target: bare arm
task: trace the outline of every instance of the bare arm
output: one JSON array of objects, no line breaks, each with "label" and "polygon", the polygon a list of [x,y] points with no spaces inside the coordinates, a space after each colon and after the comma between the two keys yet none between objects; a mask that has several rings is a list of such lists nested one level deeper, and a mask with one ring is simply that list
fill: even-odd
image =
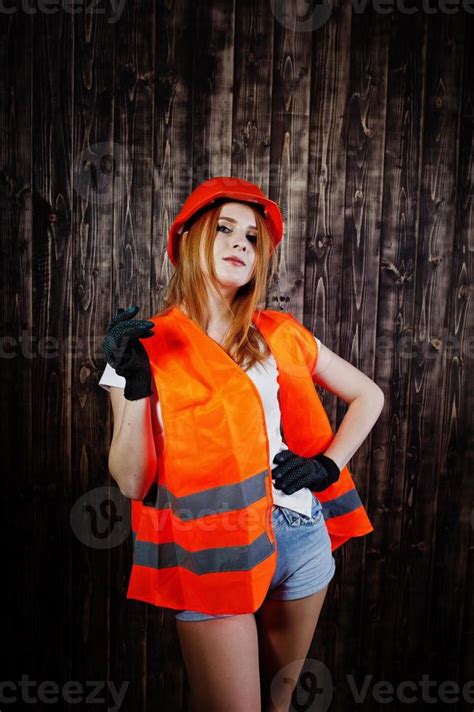
[{"label": "bare arm", "polygon": [[330,445],[324,453],[334,461],[342,469],[361,445],[373,427],[383,408],[384,402],[384,395],[379,386],[361,371],[322,344],[312,377],[314,382],[334,393],[350,405]]},{"label": "bare arm", "polygon": [[124,398],[124,388],[111,387],[110,394],[114,420],[112,442],[110,448],[108,462],[109,471],[114,480],[118,483],[120,490],[128,499],[141,500],[145,496],[156,476],[157,460],[151,416],[151,397],[131,401]]}]

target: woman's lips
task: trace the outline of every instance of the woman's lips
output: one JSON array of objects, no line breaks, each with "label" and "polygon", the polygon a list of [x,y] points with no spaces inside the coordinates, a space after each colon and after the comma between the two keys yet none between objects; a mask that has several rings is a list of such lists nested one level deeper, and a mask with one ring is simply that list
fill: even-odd
[{"label": "woman's lips", "polygon": [[244,264],[236,259],[232,258],[222,258],[226,261],[237,266],[244,266]]}]

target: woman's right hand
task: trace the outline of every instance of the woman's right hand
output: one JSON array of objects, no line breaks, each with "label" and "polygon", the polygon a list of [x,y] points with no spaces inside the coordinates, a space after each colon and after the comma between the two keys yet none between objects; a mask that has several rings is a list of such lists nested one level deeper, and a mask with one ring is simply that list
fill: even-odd
[{"label": "woman's right hand", "polygon": [[139,310],[139,305],[127,309],[119,308],[108,327],[107,334],[102,345],[102,349],[107,361],[115,370],[117,374],[124,377],[126,382],[124,393],[124,397],[129,400],[135,400],[147,397],[152,394],[152,377],[151,368],[146,350],[140,342],[139,338],[148,338],[155,333],[149,330],[154,327],[154,323],[147,320],[137,320],[133,318]]}]

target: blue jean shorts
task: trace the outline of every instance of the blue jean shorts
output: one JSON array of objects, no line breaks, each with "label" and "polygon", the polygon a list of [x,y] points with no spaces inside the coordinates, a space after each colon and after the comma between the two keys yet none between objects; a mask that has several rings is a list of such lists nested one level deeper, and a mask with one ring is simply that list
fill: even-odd
[{"label": "blue jean shorts", "polygon": [[[335,560],[331,550],[331,542],[324,520],[321,503],[313,494],[311,517],[275,504],[272,512],[272,521],[277,547],[277,565],[266,598],[277,600],[289,600],[298,599],[312,594],[326,587],[335,574]],[[175,619],[185,621],[196,621],[227,617],[233,614],[212,615],[190,610],[175,611]]]}]

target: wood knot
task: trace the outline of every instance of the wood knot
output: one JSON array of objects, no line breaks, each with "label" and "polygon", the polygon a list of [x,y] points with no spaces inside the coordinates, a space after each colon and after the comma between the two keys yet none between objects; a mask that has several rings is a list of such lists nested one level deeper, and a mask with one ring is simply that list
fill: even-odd
[{"label": "wood knot", "polygon": [[444,257],[440,255],[435,255],[429,259],[429,263],[431,264],[433,268],[436,267],[438,267],[444,259]]}]

